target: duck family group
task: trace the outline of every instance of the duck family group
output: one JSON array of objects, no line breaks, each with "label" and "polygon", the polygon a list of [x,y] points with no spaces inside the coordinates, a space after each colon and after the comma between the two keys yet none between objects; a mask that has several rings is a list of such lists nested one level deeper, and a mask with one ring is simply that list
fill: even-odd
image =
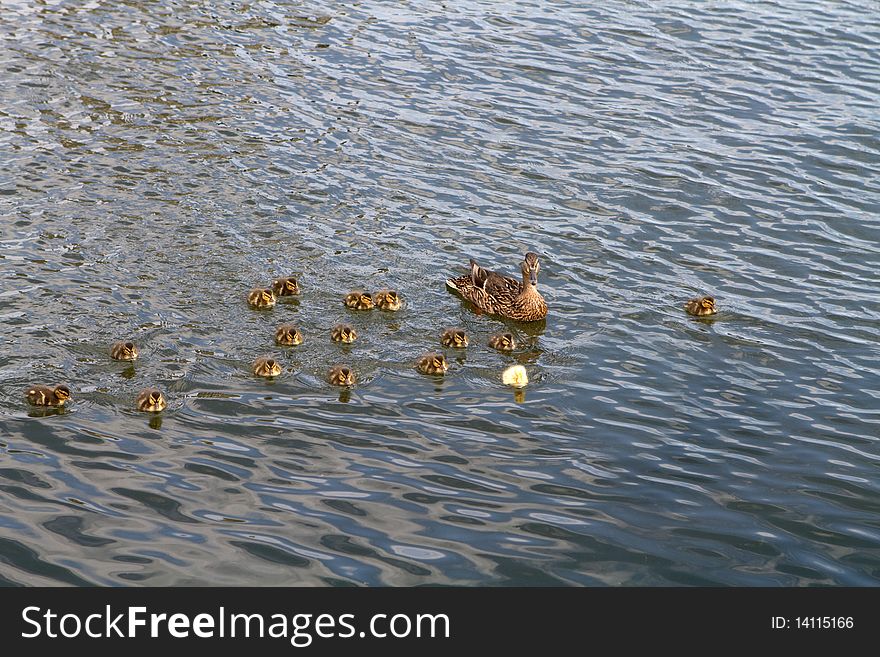
[{"label": "duck family group", "polygon": [[[447,287],[472,303],[483,313],[522,322],[538,321],[546,317],[548,308],[543,296],[537,291],[537,278],[540,267],[537,254],[528,252],[520,265],[522,280],[517,280],[484,268],[471,259],[469,274],[445,280]],[[404,303],[396,291],[384,289],[372,295],[364,291],[352,291],[344,297],[343,304],[352,311],[367,311],[375,308],[390,312],[399,311]],[[278,298],[300,295],[299,282],[293,277],[275,279],[271,287],[252,289],[246,297],[251,308],[262,309],[274,307]],[[26,398],[32,405],[62,407],[71,397],[71,390],[66,384],[52,385],[33,385],[26,390]],[[167,402],[161,390],[151,387],[140,391],[135,404],[138,411],[159,412],[166,408]],[[417,361],[416,369],[423,374],[442,375],[448,370],[448,361],[442,352],[428,352]],[[352,386],[357,382],[354,370],[346,364],[337,364],[330,368],[327,377],[331,385]],[[275,343],[282,346],[296,346],[303,342],[302,333],[293,324],[283,324],[275,330]],[[468,347],[470,341],[462,328],[447,328],[439,335],[442,347],[460,349]],[[252,363],[252,374],[262,377],[275,377],[282,373],[281,365],[272,357],[259,357]],[[717,313],[714,297],[704,297],[687,301],[685,311],[696,316],[705,316]],[[135,361],[139,354],[137,347],[132,341],[122,341],[111,345],[110,356],[116,361]],[[503,371],[502,382],[520,389],[528,383],[528,377],[524,366],[515,365]],[[330,339],[335,342],[350,344],[357,339],[357,333],[350,324],[339,323],[330,330]],[[489,337],[488,345],[495,350],[510,352],[517,347],[512,333],[500,333]]]}]

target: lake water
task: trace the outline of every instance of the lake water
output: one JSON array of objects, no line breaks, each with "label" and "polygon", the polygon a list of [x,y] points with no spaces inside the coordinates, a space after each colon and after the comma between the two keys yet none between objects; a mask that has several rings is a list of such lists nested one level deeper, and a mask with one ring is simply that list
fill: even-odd
[{"label": "lake water", "polygon": [[[880,585],[880,21],[872,3],[826,2],[412,2],[133,2],[0,0],[0,583],[28,585],[777,585]],[[469,258],[513,275],[529,249],[541,255],[540,287],[551,308],[545,324],[514,324],[477,314],[443,288],[446,276],[463,274]],[[442,378],[420,375],[412,365],[452,324],[466,327],[472,342]],[[269,311],[251,311],[243,299],[250,288],[289,273],[299,276],[302,295]],[[351,313],[340,302],[350,288],[397,288],[407,303],[399,313]],[[74,398],[63,413],[34,411],[22,397],[28,384],[69,384]],[[156,417],[133,410],[137,391],[152,384],[166,390],[170,408]],[[721,312],[709,321],[688,317],[681,304],[697,294],[714,294]],[[350,391],[327,385],[325,371],[335,362],[349,362],[361,379]],[[302,328],[305,344],[288,349],[273,346],[273,328],[287,320]],[[253,359],[273,353],[286,371],[272,382],[249,375]],[[109,344],[130,337],[142,350],[134,367],[108,359]],[[329,342],[328,329],[341,319],[354,323],[361,339],[346,349]],[[532,380],[521,396],[500,382],[503,368],[523,363]],[[507,356],[485,346],[490,333],[514,331],[520,347]]]}]

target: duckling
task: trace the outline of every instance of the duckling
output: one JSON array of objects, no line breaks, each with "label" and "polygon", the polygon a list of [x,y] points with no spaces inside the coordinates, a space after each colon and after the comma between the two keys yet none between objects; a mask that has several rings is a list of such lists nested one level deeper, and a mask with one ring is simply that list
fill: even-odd
[{"label": "duckling", "polygon": [[61,384],[54,387],[43,385],[32,385],[26,392],[26,398],[31,404],[39,406],[62,406],[71,398],[71,390],[65,385]]},{"label": "duckling", "polygon": [[489,346],[500,351],[513,351],[516,347],[516,343],[512,333],[504,333],[502,334],[497,334],[493,335],[489,338],[488,345]]},{"label": "duckling", "polygon": [[290,324],[285,324],[278,327],[275,333],[275,342],[280,345],[287,346],[295,346],[300,344],[304,341],[301,332],[294,326]]},{"label": "duckling", "polygon": [[343,365],[335,365],[330,369],[328,378],[330,383],[334,385],[345,386],[350,386],[356,384],[356,379],[353,371],[349,366]]},{"label": "duckling", "polygon": [[417,368],[420,372],[426,374],[444,374],[448,369],[448,364],[444,355],[439,353],[427,353],[418,360]]},{"label": "duckling", "polygon": [[701,298],[695,298],[688,301],[685,305],[685,309],[689,314],[697,316],[705,316],[715,314],[717,311],[714,298],[710,296],[706,296]]},{"label": "duckling", "polygon": [[166,408],[166,401],[164,395],[159,389],[153,388],[146,388],[139,393],[136,402],[137,410],[147,412],[160,412]]},{"label": "duckling", "polygon": [[357,310],[371,310],[374,306],[374,302],[370,294],[362,291],[353,291],[346,296],[344,300],[344,305],[350,309]]},{"label": "duckling", "polygon": [[464,330],[460,328],[448,328],[441,334],[441,343],[444,347],[465,348],[470,344]]},{"label": "duckling", "polygon": [[521,365],[513,365],[502,372],[502,381],[505,385],[509,385],[518,388],[525,387],[528,383],[528,377],[526,369]]},{"label": "duckling", "polygon": [[391,311],[395,311],[400,310],[402,303],[398,293],[394,290],[381,290],[374,295],[376,308],[377,307],[382,310]]},{"label": "duckling", "polygon": [[349,344],[353,342],[357,339],[357,334],[354,328],[347,324],[338,324],[331,329],[331,341]]},{"label": "duckling", "polygon": [[124,361],[133,361],[137,359],[139,355],[138,349],[134,343],[129,341],[130,342],[117,342],[112,345],[110,353],[112,359]]},{"label": "duckling", "polygon": [[268,288],[254,288],[248,295],[247,299],[250,306],[254,308],[270,308],[276,306],[276,297],[272,290]]},{"label": "duckling", "polygon": [[298,295],[300,291],[296,278],[292,277],[288,277],[284,278],[280,278],[273,281],[273,291],[276,297],[291,296]]},{"label": "duckling", "polygon": [[280,375],[282,371],[280,364],[275,360],[269,357],[260,357],[255,360],[252,367],[253,374],[257,376],[268,377],[272,377]]}]

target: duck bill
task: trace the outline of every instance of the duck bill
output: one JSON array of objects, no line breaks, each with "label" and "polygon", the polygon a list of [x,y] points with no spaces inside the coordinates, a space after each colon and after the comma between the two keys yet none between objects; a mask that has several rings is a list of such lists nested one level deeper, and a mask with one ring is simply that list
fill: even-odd
[{"label": "duck bill", "polygon": [[537,284],[537,272],[533,271],[530,271],[529,278],[531,285],[536,286]]}]

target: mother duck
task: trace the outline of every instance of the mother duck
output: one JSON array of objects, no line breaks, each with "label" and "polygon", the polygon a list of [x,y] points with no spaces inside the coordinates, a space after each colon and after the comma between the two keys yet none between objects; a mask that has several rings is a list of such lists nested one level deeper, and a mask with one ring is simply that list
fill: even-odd
[{"label": "mother duck", "polygon": [[545,318],[548,310],[546,302],[537,289],[537,277],[540,267],[537,254],[528,251],[521,264],[522,282],[483,268],[471,258],[469,275],[446,279],[446,286],[471,302],[482,312],[524,322],[541,320]]}]

